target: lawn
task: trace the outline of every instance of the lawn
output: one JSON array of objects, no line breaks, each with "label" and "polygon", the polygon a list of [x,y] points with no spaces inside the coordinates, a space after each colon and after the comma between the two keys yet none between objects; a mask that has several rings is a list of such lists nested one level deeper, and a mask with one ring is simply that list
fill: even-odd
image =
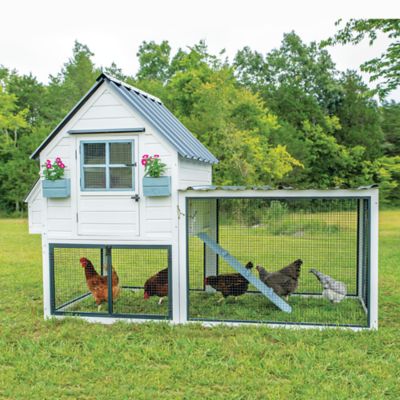
[{"label": "lawn", "polygon": [[[72,318],[61,321],[42,321],[41,247],[39,236],[27,234],[27,220],[0,220],[0,265],[1,271],[0,324],[0,399],[198,399],[202,398],[229,399],[400,399],[400,393],[400,211],[383,211],[380,220],[380,238],[379,331],[356,332],[333,329],[323,330],[292,330],[245,326],[238,328],[225,327],[205,328],[200,325],[171,326],[166,323],[126,324],[121,322],[110,326],[91,324]],[[221,307],[229,307],[230,300]]]}]

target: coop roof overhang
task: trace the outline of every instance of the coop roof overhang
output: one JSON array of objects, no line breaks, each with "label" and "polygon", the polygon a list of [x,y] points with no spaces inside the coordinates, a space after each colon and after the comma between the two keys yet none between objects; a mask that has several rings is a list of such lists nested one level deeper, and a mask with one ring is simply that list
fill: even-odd
[{"label": "coop roof overhang", "polygon": [[[185,158],[211,164],[218,163],[217,159],[164,105],[161,100],[151,95],[117,79],[103,72],[97,79],[96,83],[92,87],[60,123],[31,155],[31,159],[37,159],[42,151],[61,130],[82,107],[86,102],[104,82],[108,82],[125,101],[146,120],[153,125],[162,136],[175,148],[179,155]],[[69,133],[78,133],[73,131]]]},{"label": "coop roof overhang", "polygon": [[228,197],[269,197],[284,198],[288,197],[293,198],[314,198],[322,198],[326,197],[331,198],[339,197],[342,198],[346,197],[351,198],[365,198],[378,193],[378,185],[374,184],[367,186],[363,186],[356,188],[310,189],[295,189],[291,187],[279,186],[275,188],[268,186],[261,186],[257,187],[251,186],[218,186],[212,185],[192,186],[185,189],[180,189],[181,195],[185,197],[207,197],[211,198]]}]

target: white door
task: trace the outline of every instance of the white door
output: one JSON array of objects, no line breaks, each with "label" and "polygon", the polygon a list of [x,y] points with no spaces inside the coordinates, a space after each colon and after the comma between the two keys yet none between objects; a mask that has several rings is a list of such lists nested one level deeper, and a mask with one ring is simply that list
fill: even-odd
[{"label": "white door", "polygon": [[139,204],[137,200],[138,176],[138,167],[136,161],[136,139],[112,140],[100,140],[79,140],[79,147],[78,166],[80,173],[77,210],[78,230],[78,235],[115,236],[121,236],[128,239],[133,236],[139,235]]}]

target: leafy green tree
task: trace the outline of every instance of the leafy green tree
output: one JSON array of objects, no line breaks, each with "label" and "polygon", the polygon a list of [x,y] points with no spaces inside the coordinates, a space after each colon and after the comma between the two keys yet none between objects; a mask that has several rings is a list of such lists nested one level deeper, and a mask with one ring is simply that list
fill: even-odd
[{"label": "leafy green tree", "polygon": [[[390,39],[390,43],[382,55],[367,61],[360,66],[361,70],[370,73],[370,82],[379,81],[377,87],[377,91],[382,100],[389,93],[398,87],[400,83],[400,65],[399,61],[400,47],[400,19],[350,19],[333,37],[325,41],[324,45],[345,44],[350,43],[356,45],[366,39],[368,40],[370,45],[373,45],[380,34],[384,35]],[[339,26],[342,24],[342,20],[338,20],[335,25]]]},{"label": "leafy green tree", "polygon": [[341,128],[333,132],[338,142],[339,143],[349,147],[358,146],[363,146],[365,149],[365,156],[369,159],[374,159],[382,155],[383,133],[381,127],[381,116],[376,102],[372,97],[371,92],[363,82],[360,76],[353,71],[348,71],[343,73],[339,81],[341,90],[334,115],[339,118]]},{"label": "leafy green tree", "polygon": [[12,172],[7,165],[14,160],[18,160],[26,165],[26,160],[18,155],[20,139],[18,134],[21,129],[27,128],[28,125],[26,119],[28,110],[24,109],[20,111],[18,109],[16,96],[7,92],[4,87],[4,82],[0,86],[0,197],[2,200],[2,206],[6,205],[7,201],[13,203],[16,210],[19,210],[21,201],[21,193],[17,196],[9,196],[10,192],[9,186],[14,186],[12,190],[18,190],[19,181],[12,180]]},{"label": "leafy green tree", "polygon": [[[238,86],[232,70],[222,64],[219,68],[214,62],[210,66],[204,57],[194,57],[193,51],[188,56],[190,62],[196,59],[196,67],[177,72],[171,78],[166,88],[169,96],[173,98],[171,102],[173,109],[187,126],[216,156],[221,161],[215,168],[215,178],[217,183],[224,184],[267,184],[279,181],[297,166],[302,166],[299,162],[289,154],[284,146],[271,147],[269,138],[270,132],[278,127],[277,120],[265,107],[261,98],[245,88]],[[182,62],[188,61],[182,57]]]},{"label": "leafy green tree", "polygon": [[140,46],[136,55],[139,61],[139,70],[136,76],[137,80],[155,80],[165,82],[168,78],[170,74],[170,66],[171,48],[168,41],[162,41],[159,45],[153,41],[148,42],[144,41]]},{"label": "leafy green tree", "polygon": [[280,48],[273,50],[264,56],[257,52],[253,52],[247,47],[237,53],[234,64],[239,81],[261,94],[269,108],[281,118],[297,128],[301,128],[305,119],[323,126],[325,122],[325,115],[329,115],[339,99],[339,89],[335,77],[337,73],[333,62],[328,52],[320,48],[317,43],[304,44],[297,34],[293,32],[284,35]]},{"label": "leafy green tree", "polygon": [[45,88],[32,74],[26,75],[20,75],[15,71],[10,71],[5,77],[4,82],[7,88],[7,92],[15,96],[15,100],[16,110],[21,111],[27,110],[26,119],[31,126],[39,123],[42,121],[42,110],[45,104]]},{"label": "leafy green tree", "polygon": [[50,76],[50,82],[47,89],[47,102],[48,114],[54,121],[54,126],[60,121],[90,88],[94,83],[97,77],[100,73],[100,70],[96,68],[92,60],[93,54],[87,46],[76,41],[74,45],[72,57],[64,65],[60,73],[55,76]]},{"label": "leafy green tree", "polygon": [[384,133],[385,142],[383,147],[386,155],[391,156],[396,156],[400,155],[400,103],[393,102],[384,103],[381,109],[382,119],[382,129]]}]

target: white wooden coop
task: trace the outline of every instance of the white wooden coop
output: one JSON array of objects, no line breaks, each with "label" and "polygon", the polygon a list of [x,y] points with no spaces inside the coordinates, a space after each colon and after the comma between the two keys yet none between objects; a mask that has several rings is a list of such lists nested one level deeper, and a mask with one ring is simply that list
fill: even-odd
[{"label": "white wooden coop", "polygon": [[[303,190],[227,187],[212,187],[212,165],[218,161],[168,110],[158,99],[103,73],[88,92],[31,156],[43,165],[47,159],[61,158],[66,166],[66,190],[59,196],[57,190],[48,193],[40,178],[27,197],[30,233],[42,234],[44,305],[45,318],[75,315],[95,322],[111,323],[121,318],[127,321],[168,320],[174,323],[200,321],[205,324],[266,323],[279,326],[344,326],[356,329],[377,328],[377,267],[378,191],[374,188],[347,190]],[[303,263],[298,286],[287,302],[260,280],[256,270],[244,270],[247,260],[273,271],[300,257]],[[158,154],[167,165],[166,175],[170,184],[167,195],[150,194],[143,189],[144,168],[140,162],[144,154]],[[99,275],[107,277],[109,296],[105,308],[97,310],[80,264],[81,257],[90,259]],[[219,291],[205,283],[205,277],[238,274],[247,278],[248,287],[242,295],[220,302]],[[313,267],[346,283],[347,291],[344,301],[333,305],[323,298],[321,284],[307,271]],[[145,280],[168,267],[168,298],[159,306],[156,297],[146,300],[142,297]],[[111,295],[111,265],[119,275],[120,295],[114,302]]]}]

